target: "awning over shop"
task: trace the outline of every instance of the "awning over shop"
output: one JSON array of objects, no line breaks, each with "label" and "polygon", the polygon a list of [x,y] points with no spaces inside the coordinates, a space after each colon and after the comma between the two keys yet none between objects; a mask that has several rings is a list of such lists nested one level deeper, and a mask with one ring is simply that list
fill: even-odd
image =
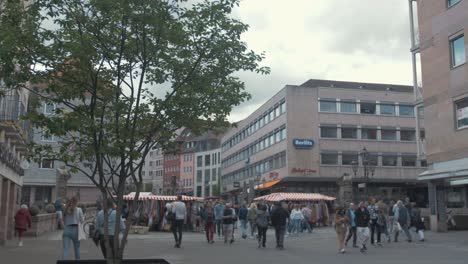
[{"label": "awning over shop", "polygon": [[261,184],[255,187],[257,188],[254,188],[258,190],[265,189],[269,188],[279,183],[280,182],[282,181],[280,180],[275,180],[271,181]]},{"label": "awning over shop", "polygon": [[[141,192],[139,196],[139,201],[149,200],[168,201],[175,201],[177,200],[177,196],[159,195],[154,195],[150,192]],[[202,201],[203,199],[204,198],[189,196],[182,195],[182,200],[185,201]],[[131,201],[134,200],[136,194],[137,193],[133,192],[127,195],[124,195],[123,199]]]},{"label": "awning over shop", "polygon": [[336,200],[336,198],[317,193],[273,193],[271,194],[255,198],[254,200],[256,201],[263,200],[271,202],[288,201],[321,201],[319,200],[327,201],[331,201]]},{"label": "awning over shop", "polygon": [[438,163],[434,163],[432,167],[419,175],[418,180],[423,181],[451,179],[455,180],[455,178],[468,177],[468,158],[463,159]]}]

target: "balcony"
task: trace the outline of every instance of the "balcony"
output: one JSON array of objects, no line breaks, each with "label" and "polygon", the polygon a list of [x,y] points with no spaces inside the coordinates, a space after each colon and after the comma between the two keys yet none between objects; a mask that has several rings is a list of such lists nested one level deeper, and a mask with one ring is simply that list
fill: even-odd
[{"label": "balcony", "polygon": [[24,176],[24,171],[21,167],[21,163],[17,156],[13,154],[13,153],[8,146],[4,143],[0,143],[0,162],[5,164],[8,167],[14,171],[20,176]]},{"label": "balcony", "polygon": [[4,132],[4,140],[9,141],[12,146],[14,146],[17,152],[22,153],[26,151],[26,145],[28,141],[28,137],[30,129],[30,125],[28,121],[22,120],[22,116],[26,113],[26,107],[24,101],[20,100],[20,93],[16,91],[1,89],[2,94],[0,97],[0,131]]}]

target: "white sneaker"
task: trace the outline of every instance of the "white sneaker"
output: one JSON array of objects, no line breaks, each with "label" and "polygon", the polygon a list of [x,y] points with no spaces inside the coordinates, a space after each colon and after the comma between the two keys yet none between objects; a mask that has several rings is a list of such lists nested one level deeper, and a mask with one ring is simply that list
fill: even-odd
[{"label": "white sneaker", "polygon": [[20,247],[24,246],[23,245],[23,242],[21,240],[18,245]]}]

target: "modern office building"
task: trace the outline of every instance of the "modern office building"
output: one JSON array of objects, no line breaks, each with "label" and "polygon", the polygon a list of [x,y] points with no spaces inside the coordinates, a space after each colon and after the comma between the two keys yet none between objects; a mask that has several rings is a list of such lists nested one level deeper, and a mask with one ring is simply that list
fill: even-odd
[{"label": "modern office building", "polygon": [[221,155],[222,165],[222,191],[226,195],[239,196],[246,182],[249,187],[253,181],[257,184],[257,191],[316,192],[336,196],[338,192],[338,181],[345,176],[352,179],[354,199],[363,199],[368,195],[373,195],[388,199],[404,198],[409,196],[412,200],[424,205],[427,199],[424,185],[417,181],[417,176],[425,169],[426,161],[417,158],[417,133],[424,135],[424,130],[416,131],[413,103],[413,87],[409,86],[317,80],[310,80],[299,86],[287,85],[253,113],[225,134],[222,139]]},{"label": "modern office building", "polygon": [[409,1],[413,62],[414,78],[415,86],[421,86],[416,97],[416,103],[424,107],[424,119],[426,131],[426,154],[429,167],[419,176],[419,180],[427,182],[429,191],[429,202],[431,210],[431,228],[435,230],[445,230],[446,217],[445,213],[446,207],[468,207],[468,70],[467,61],[468,9],[468,0],[435,0],[413,1]]},{"label": "modern office building", "polygon": [[163,194],[163,187],[164,165],[164,158],[162,150],[160,148],[154,147],[148,154],[145,161],[144,168],[142,172],[143,176],[143,181],[146,186],[150,186],[151,190],[145,187],[145,191],[150,191],[154,194]]},{"label": "modern office building", "polygon": [[24,155],[26,150],[26,144],[28,137],[29,126],[27,122],[21,119],[27,110],[29,94],[26,90],[15,90],[7,89],[0,79],[0,90],[1,94],[0,99],[0,245],[3,245],[8,239],[12,239],[14,231],[14,216],[20,205],[19,199],[23,182],[23,178],[24,172],[22,164]]},{"label": "modern office building", "polygon": [[195,184],[196,188],[196,192],[195,195],[199,197],[205,197],[219,195],[219,178],[221,171],[221,158],[220,154],[221,150],[218,143],[218,148],[209,149],[195,153],[196,157],[195,162],[196,180]]},{"label": "modern office building", "polygon": [[[40,163],[31,162],[29,168],[25,171],[24,182],[22,192],[22,203],[29,205],[37,205],[42,207],[49,203],[53,203],[58,198],[65,198],[63,197],[57,197],[57,170],[63,166],[60,162],[45,158],[43,158]],[[81,172],[70,173],[71,177],[67,183],[67,198],[74,196],[79,197],[81,203],[94,203],[99,196],[99,191],[89,178]],[[39,144],[49,145],[55,148],[60,148],[62,139],[56,137],[50,134],[45,130],[35,128],[31,130],[30,139]],[[38,111],[46,115],[54,115],[57,107],[62,107],[52,104],[42,103]]]}]

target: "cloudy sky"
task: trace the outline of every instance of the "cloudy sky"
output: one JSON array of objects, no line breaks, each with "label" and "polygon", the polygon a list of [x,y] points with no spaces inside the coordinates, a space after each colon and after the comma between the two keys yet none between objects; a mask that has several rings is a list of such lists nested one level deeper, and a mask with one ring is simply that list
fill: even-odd
[{"label": "cloudy sky", "polygon": [[246,117],[287,84],[300,85],[310,78],[349,81],[377,82],[412,85],[411,65],[408,2],[404,0],[314,0],[243,0],[233,15],[250,25],[250,30],[242,37],[252,50],[266,53],[265,65],[271,67],[271,74],[266,76],[251,74],[240,74],[241,79],[246,83],[246,88],[253,95],[251,100],[234,109],[229,121],[237,121]]}]

